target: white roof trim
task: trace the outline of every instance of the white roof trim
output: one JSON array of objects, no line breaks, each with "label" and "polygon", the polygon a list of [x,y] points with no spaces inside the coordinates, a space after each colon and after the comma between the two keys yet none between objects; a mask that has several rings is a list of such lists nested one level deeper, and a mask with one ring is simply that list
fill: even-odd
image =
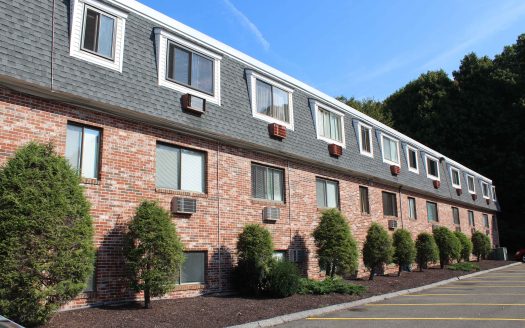
[{"label": "white roof trim", "polygon": [[106,0],[110,3],[138,14],[199,44],[201,44],[220,53],[225,53],[233,57],[247,65],[263,72],[271,77],[283,80],[337,108],[347,112],[369,124],[376,126],[394,137],[406,142],[410,142],[415,146],[439,158],[445,158],[447,162],[467,172],[469,172],[492,183],[491,180],[430,148],[403,134],[368,116],[324,93],[280,71],[221,42],[180,22],[145,5],[135,0]]}]

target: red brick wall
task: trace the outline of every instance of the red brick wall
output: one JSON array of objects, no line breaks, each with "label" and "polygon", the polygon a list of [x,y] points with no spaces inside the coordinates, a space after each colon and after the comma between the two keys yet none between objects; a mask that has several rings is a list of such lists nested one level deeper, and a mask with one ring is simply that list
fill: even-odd
[{"label": "red brick wall", "polygon": [[[238,235],[246,223],[261,223],[271,231],[276,249],[307,249],[307,259],[303,269],[310,277],[317,278],[322,276],[316,261],[312,232],[318,223],[319,211],[316,205],[316,177],[324,177],[339,181],[341,210],[348,219],[351,229],[361,249],[369,224],[376,221],[387,227],[387,219],[383,215],[381,191],[386,190],[397,194],[399,216],[397,225],[410,229],[414,236],[423,231],[430,232],[432,226],[426,219],[426,197],[341,174],[336,174],[302,163],[292,162],[264,154],[238,148],[122,119],[85,109],[26,95],[0,88],[0,166],[20,147],[29,141],[52,142],[60,154],[65,152],[66,127],[68,120],[101,128],[102,134],[100,180],[84,184],[86,193],[92,204],[92,214],[96,233],[97,261],[96,292],[83,295],[65,307],[70,308],[91,304],[130,299],[141,296],[131,293],[123,277],[122,234],[140,201],[144,199],[158,200],[168,210],[172,197],[183,194],[197,199],[197,213],[190,216],[174,215],[173,219],[186,249],[208,251],[208,265],[205,286],[182,286],[166,297],[179,297],[196,295],[203,292],[214,292],[228,289],[228,277],[235,260],[235,248]],[[157,140],[204,151],[207,155],[207,168],[206,193],[200,194],[155,189],[155,147]],[[251,165],[252,161],[285,169],[285,203],[271,205],[281,207],[281,218],[275,223],[262,223],[262,209],[271,202],[251,198]],[[451,204],[436,200],[430,200],[438,203],[440,224],[453,229]],[[368,185],[371,215],[360,214],[359,197],[359,185]],[[417,220],[408,219],[408,196],[415,197],[417,204]],[[462,231],[470,235],[466,208],[459,206]],[[482,213],[474,210],[477,229],[482,229]],[[361,264],[359,274],[366,274]]]}]

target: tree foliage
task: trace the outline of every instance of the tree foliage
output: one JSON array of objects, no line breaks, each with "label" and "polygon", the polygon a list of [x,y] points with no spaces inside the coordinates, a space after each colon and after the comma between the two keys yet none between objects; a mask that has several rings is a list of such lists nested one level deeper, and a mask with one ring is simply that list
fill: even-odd
[{"label": "tree foliage", "polygon": [[459,263],[461,260],[465,261],[469,261],[470,259],[470,255],[472,254],[472,250],[473,246],[471,240],[463,233],[459,231],[454,232],[454,233],[456,237],[459,241],[461,246],[461,250],[458,257],[456,259]]},{"label": "tree foliage", "polygon": [[317,255],[320,267],[326,270],[326,274],[332,277],[336,274],[354,273],[357,269],[358,263],[358,252],[356,242],[351,233],[350,229],[346,220],[339,210],[335,209],[324,210],[321,216],[320,222],[314,231],[313,234],[317,248]]},{"label": "tree foliage", "polygon": [[416,243],[416,261],[421,271],[427,267],[428,262],[436,262],[439,258],[439,251],[434,239],[432,235],[428,233],[421,233],[417,236]]},{"label": "tree foliage", "polygon": [[399,267],[398,276],[401,275],[402,269],[404,267],[410,266],[414,261],[416,254],[416,250],[414,242],[411,235],[409,231],[405,229],[397,229],[393,235],[393,243],[394,251],[393,260]]},{"label": "tree foliage", "polygon": [[127,263],[128,273],[132,288],[136,291],[144,291],[145,308],[150,308],[150,298],[163,295],[172,290],[176,285],[181,266],[184,260],[183,247],[177,234],[175,226],[172,222],[169,213],[155,202],[149,201],[143,201],[137,209],[134,217],[129,225],[129,230],[126,236],[126,242],[125,255]]},{"label": "tree foliage", "polygon": [[1,314],[26,326],[44,324],[61,305],[71,300],[85,288],[88,278],[93,272],[94,256],[92,220],[89,214],[89,204],[84,196],[79,177],[64,158],[55,153],[52,146],[30,143],[17,151],[14,157],[10,159],[0,171],[0,310]]},{"label": "tree foliage", "polygon": [[485,235],[481,232],[477,231],[472,234],[471,239],[473,247],[472,253],[477,257],[477,258],[478,263],[481,259],[486,259],[490,251],[491,247],[491,242],[488,236]]},{"label": "tree foliage", "polygon": [[386,125],[391,126],[393,125],[393,122],[391,112],[386,109],[383,102],[368,98],[361,100],[359,100],[353,97],[347,98],[343,96],[340,96],[336,99],[355,109],[377,120]]},{"label": "tree foliage", "polygon": [[370,271],[370,275],[369,279],[372,280],[378,269],[383,266],[392,262],[393,249],[392,240],[387,231],[380,225],[376,223],[372,223],[367,233],[363,248],[363,261],[366,268]]},{"label": "tree foliage", "polygon": [[455,235],[448,228],[444,227],[438,227],[433,230],[434,239],[438,247],[439,252],[440,266],[443,269],[446,264],[449,264],[451,259],[455,259],[459,257],[461,253],[461,246],[460,242]]}]

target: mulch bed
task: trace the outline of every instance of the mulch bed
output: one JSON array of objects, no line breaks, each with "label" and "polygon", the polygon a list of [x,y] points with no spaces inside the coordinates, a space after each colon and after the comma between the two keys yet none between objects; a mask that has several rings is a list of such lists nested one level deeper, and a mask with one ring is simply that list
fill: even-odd
[{"label": "mulch bed", "polygon": [[[290,313],[342,303],[386,293],[420,286],[466,274],[462,271],[444,270],[437,268],[431,268],[422,272],[403,272],[400,278],[396,275],[378,276],[372,281],[361,279],[350,281],[356,284],[368,286],[367,292],[360,296],[335,294],[327,295],[296,295],[282,299],[259,299],[234,296],[202,296],[193,298],[170,300],[152,301],[152,309],[144,310],[141,303],[122,306],[115,306],[71,311],[58,313],[45,328],[66,327],[127,327],[222,327],[255,321]],[[509,261],[493,261],[487,260],[479,263],[482,270],[493,268],[513,263]]]}]

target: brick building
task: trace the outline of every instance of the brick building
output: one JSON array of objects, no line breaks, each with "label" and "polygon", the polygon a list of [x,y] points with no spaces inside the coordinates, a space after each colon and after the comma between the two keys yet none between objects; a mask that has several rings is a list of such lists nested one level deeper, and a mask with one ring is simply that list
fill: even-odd
[{"label": "brick building", "polygon": [[185,248],[187,259],[182,271],[180,284],[170,298],[222,291],[228,288],[228,277],[235,260],[235,246],[238,234],[246,223],[258,223],[271,230],[277,254],[297,262],[309,277],[321,276],[311,235],[322,208],[337,207],[343,212],[360,247],[370,223],[376,221],[392,231],[396,226],[409,229],[414,236],[439,224],[470,235],[474,229],[489,234],[494,244],[498,244],[496,214],[499,208],[491,180],[301,82],[135,1],[113,0],[72,0],[68,1],[0,0],[0,165],[28,141],[52,142],[79,172],[92,207],[97,253],[96,271],[87,291],[66,307],[74,307],[135,298],[123,277],[122,234],[140,200],[147,199],[158,200],[166,209],[170,209]]}]

